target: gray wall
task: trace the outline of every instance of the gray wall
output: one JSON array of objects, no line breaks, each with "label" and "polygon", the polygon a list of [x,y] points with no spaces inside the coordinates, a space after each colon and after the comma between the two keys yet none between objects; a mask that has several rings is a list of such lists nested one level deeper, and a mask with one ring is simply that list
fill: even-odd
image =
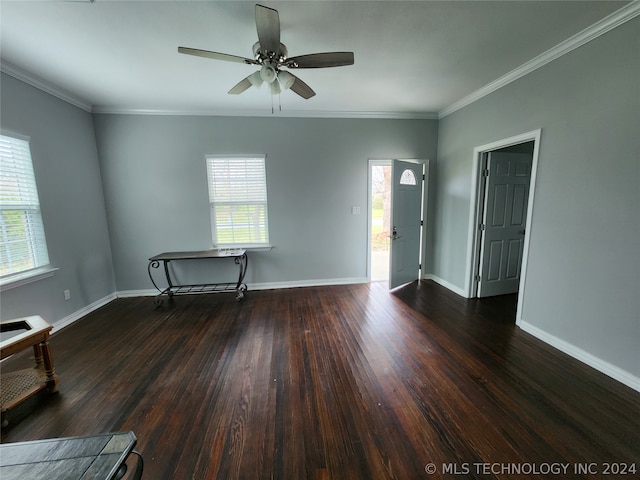
[{"label": "gray wall", "polygon": [[[369,159],[402,158],[434,159],[437,145],[437,120],[328,119],[118,115],[105,114],[94,116],[107,208],[117,290],[128,292],[153,288],[146,274],[148,258],[162,251],[211,249],[211,237],[205,159],[205,154],[266,154],[270,241],[274,248],[269,252],[252,252],[246,282],[265,285],[340,280],[363,280],[367,274],[367,188]],[[183,281],[196,281],[201,278],[222,281],[234,273],[216,263],[215,270],[222,269],[220,275],[205,271],[202,261],[176,272]],[[361,215],[351,215],[351,206],[361,206]]]},{"label": "gray wall", "polygon": [[639,43],[640,19],[636,18],[473,104],[442,119],[439,126],[439,137],[433,274],[464,289],[469,214],[473,148],[539,128],[542,132],[530,238],[529,257],[521,320],[633,375],[640,376],[640,139],[640,66]]},{"label": "gray wall", "polygon": [[[98,158],[91,114],[84,111],[7,75],[1,74],[0,125],[2,129],[29,136],[51,265],[60,269],[52,277],[2,292],[1,304],[3,320],[28,315],[40,315],[49,322],[55,322],[113,294],[115,286]],[[71,299],[65,302],[63,292],[70,289]]]},{"label": "gray wall", "polygon": [[[465,278],[473,148],[542,127],[542,133],[527,275],[521,314],[524,322],[639,378],[640,374],[640,252],[638,248],[640,191],[640,108],[638,38],[639,19],[635,19],[438,122],[425,120],[382,120],[188,117],[107,115],[92,115],[3,74],[1,93],[1,128],[30,136],[52,265],[61,268],[53,277],[2,293],[2,318],[38,314],[54,322],[118,291],[148,290],[151,286],[146,274],[147,257],[163,250],[210,248],[210,238],[204,154],[209,153],[266,153],[272,250],[252,255],[247,282],[264,284],[364,278],[366,274],[366,241],[367,159],[374,158],[427,158],[431,160],[430,208],[428,219],[426,271],[463,290]],[[350,215],[351,206],[362,206],[362,215]],[[64,302],[63,289],[72,291],[72,300]]]}]

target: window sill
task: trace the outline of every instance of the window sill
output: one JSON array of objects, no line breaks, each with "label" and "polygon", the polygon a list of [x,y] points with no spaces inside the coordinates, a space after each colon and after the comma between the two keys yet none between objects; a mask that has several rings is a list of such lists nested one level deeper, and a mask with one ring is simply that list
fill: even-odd
[{"label": "window sill", "polygon": [[245,250],[248,252],[266,252],[271,251],[274,247],[271,245],[263,245],[259,246],[219,246],[213,247],[217,250]]},{"label": "window sill", "polygon": [[0,280],[0,292],[4,291],[38,281],[45,278],[51,277],[58,268],[46,266],[24,272],[8,276]]},{"label": "window sill", "polygon": [[244,248],[248,251],[259,252],[267,252],[272,250],[273,248],[273,246],[269,245],[265,246],[260,246],[250,247],[246,247]]}]

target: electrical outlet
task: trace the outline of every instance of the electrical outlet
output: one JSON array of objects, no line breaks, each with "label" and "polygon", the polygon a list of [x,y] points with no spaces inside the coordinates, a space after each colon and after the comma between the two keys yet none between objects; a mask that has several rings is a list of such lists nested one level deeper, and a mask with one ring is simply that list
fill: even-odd
[{"label": "electrical outlet", "polygon": [[66,300],[70,300],[71,297],[70,290],[64,290],[64,299]]}]

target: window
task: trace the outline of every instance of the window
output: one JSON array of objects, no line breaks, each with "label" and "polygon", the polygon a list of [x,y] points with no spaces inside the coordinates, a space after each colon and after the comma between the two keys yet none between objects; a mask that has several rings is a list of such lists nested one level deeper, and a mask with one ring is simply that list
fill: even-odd
[{"label": "window", "polygon": [[414,172],[410,169],[405,169],[402,174],[400,180],[400,184],[403,185],[417,185],[417,180]]},{"label": "window", "polygon": [[265,156],[245,156],[241,157],[229,156],[206,156],[213,242],[216,247],[240,247],[265,246],[269,245],[267,210],[267,199],[265,165]]},{"label": "window", "polygon": [[18,274],[49,265],[49,261],[44,230],[28,140],[0,134],[0,279],[10,281]]}]

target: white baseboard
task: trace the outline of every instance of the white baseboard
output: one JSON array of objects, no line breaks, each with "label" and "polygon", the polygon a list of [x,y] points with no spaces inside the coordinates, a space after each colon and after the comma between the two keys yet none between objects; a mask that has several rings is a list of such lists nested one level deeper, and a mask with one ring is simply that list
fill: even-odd
[{"label": "white baseboard", "polygon": [[103,297],[102,299],[101,299],[88,305],[65,317],[53,323],[52,333],[56,333],[64,328],[65,328],[81,318],[109,303],[117,298],[115,293]]},{"label": "white baseboard", "polygon": [[[253,283],[247,284],[248,291],[279,289],[322,286],[341,285],[368,283],[367,277],[349,277],[347,278],[319,279],[296,281]],[[123,298],[145,296],[155,296],[159,294],[158,290],[152,289],[134,290],[120,291],[116,292],[117,298]]]},{"label": "white baseboard", "polygon": [[[599,358],[526,322],[518,318],[516,325],[537,338],[580,361],[637,391],[640,392],[640,379],[629,372]],[[464,290],[432,274],[426,274],[423,278],[427,280],[432,280],[455,293],[463,297],[468,298]]]},{"label": "white baseboard", "polygon": [[369,283],[368,279],[365,277],[354,277],[350,278],[318,279],[287,282],[273,282],[248,284],[248,290],[261,290],[280,289],[291,288],[310,287],[354,284]]},{"label": "white baseboard", "polygon": [[437,276],[433,274],[424,274],[423,279],[427,280],[431,280],[437,283],[451,291],[465,298],[468,298],[465,290]]},{"label": "white baseboard", "polygon": [[128,298],[133,297],[150,296],[154,296],[159,294],[158,290],[154,289],[146,289],[142,290],[134,290],[120,291],[116,292],[117,298]]},{"label": "white baseboard", "polygon": [[618,381],[639,392],[640,392],[640,379],[632,374],[581,349],[524,321],[519,321],[518,326],[525,331],[578,360],[586,364]]}]

